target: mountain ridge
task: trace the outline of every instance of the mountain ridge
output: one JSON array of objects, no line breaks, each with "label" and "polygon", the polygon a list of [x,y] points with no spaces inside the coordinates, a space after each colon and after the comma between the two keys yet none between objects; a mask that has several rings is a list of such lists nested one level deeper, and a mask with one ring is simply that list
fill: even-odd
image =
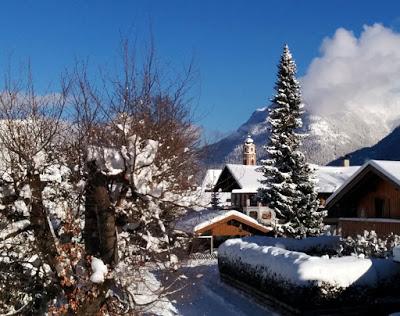
[{"label": "mountain ridge", "polygon": [[[308,134],[303,141],[302,150],[305,154],[308,161],[312,163],[323,165],[332,164],[337,164],[340,157],[350,153],[354,155],[353,161],[361,161],[362,155],[371,156],[365,148],[371,148],[387,136],[396,129],[400,122],[399,118],[390,120],[378,113],[370,112],[359,113],[344,109],[333,113],[321,115],[310,114],[306,112],[303,117],[303,125],[302,132]],[[258,162],[266,156],[263,148],[269,135],[266,120],[268,113],[268,107],[264,107],[253,112],[248,120],[244,123],[235,131],[215,143],[206,146],[206,150],[207,156],[204,162],[207,166],[217,167],[227,163],[242,163],[242,145],[248,134],[251,134],[257,146],[257,158]],[[357,151],[365,149],[359,153]]]}]

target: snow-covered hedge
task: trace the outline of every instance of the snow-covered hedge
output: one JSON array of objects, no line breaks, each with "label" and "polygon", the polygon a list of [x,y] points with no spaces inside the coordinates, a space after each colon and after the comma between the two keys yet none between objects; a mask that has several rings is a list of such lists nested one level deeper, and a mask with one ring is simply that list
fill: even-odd
[{"label": "snow-covered hedge", "polygon": [[[378,292],[382,293],[391,287],[394,279],[400,276],[400,265],[391,260],[379,259],[363,259],[355,257],[345,257],[335,258],[310,256],[304,253],[292,251],[268,245],[260,245],[262,240],[258,240],[258,244],[254,242],[254,237],[249,239],[232,239],[227,241],[219,247],[218,259],[219,271],[223,274],[252,286],[265,293],[276,297],[280,300],[300,308],[305,306],[308,308],[321,306],[326,307],[333,306],[339,302],[344,303],[349,302],[353,303],[357,300],[361,300]],[[264,237],[264,244],[268,244],[271,240]]]},{"label": "snow-covered hedge", "polygon": [[327,236],[309,237],[304,239],[284,238],[283,237],[277,238],[261,236],[253,236],[251,237],[243,238],[243,240],[249,243],[254,243],[260,246],[272,246],[288,250],[303,252],[308,254],[312,253],[323,254],[332,253],[336,253],[336,251],[340,246],[341,239],[340,236]]}]

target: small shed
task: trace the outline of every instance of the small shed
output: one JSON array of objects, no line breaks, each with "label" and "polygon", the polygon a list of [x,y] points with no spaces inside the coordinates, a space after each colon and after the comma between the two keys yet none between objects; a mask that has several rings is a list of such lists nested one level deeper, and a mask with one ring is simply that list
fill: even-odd
[{"label": "small shed", "polygon": [[259,223],[254,219],[244,214],[234,210],[230,210],[223,213],[199,224],[194,227],[194,234],[197,235],[224,236],[234,236],[240,237],[254,235],[264,235],[273,230],[272,228],[263,225]]},{"label": "small shed", "polygon": [[250,236],[251,235],[266,235],[274,230],[272,227],[263,225],[256,220],[247,215],[235,210],[205,210],[201,211],[194,211],[188,214],[176,223],[175,229],[192,235],[197,238],[205,238],[210,239],[212,249],[215,240],[222,241],[229,238]]}]

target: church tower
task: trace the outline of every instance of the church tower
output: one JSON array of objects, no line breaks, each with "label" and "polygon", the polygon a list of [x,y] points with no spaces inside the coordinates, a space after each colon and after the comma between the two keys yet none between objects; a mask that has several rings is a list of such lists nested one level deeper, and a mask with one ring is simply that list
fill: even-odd
[{"label": "church tower", "polygon": [[256,146],[254,143],[253,138],[252,140],[250,133],[247,137],[243,146],[243,164],[246,165],[256,165]]}]

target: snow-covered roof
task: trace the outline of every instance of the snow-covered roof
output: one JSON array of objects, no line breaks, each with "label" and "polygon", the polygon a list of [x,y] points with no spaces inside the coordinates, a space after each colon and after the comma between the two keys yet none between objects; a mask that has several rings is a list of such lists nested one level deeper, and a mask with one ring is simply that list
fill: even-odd
[{"label": "snow-covered roof", "polygon": [[229,217],[233,216],[243,220],[250,223],[257,228],[262,231],[270,231],[271,228],[263,225],[258,222],[254,219],[247,215],[242,213],[235,210],[211,210],[207,209],[207,210],[198,211],[194,211],[188,214],[176,223],[175,229],[181,231],[188,233],[195,233],[200,230],[208,226],[223,220]]},{"label": "snow-covered roof", "polygon": [[216,216],[212,218],[210,218],[206,221],[200,223],[194,227],[194,232],[197,232],[204,228],[228,218],[228,217],[232,217],[239,218],[247,222],[250,222],[254,226],[260,230],[266,232],[272,230],[270,227],[265,226],[261,224],[256,220],[249,216],[243,213],[239,212],[235,210],[230,210]]},{"label": "snow-covered roof", "polygon": [[400,161],[371,160],[369,160],[355,172],[331,195],[327,201],[327,205],[345,190],[345,188],[357,178],[367,168],[372,168],[376,170],[385,176],[396,184],[400,186]]},{"label": "snow-covered roof", "polygon": [[[317,180],[318,178],[317,189],[318,193],[333,193],[338,188],[353,174],[360,168],[360,166],[340,167],[322,166],[312,165],[315,169]],[[263,173],[258,170],[262,167],[255,165],[227,164],[226,167],[230,172],[240,187],[241,188],[232,190],[232,193],[256,193],[261,186],[260,181],[264,179]]]},{"label": "snow-covered roof", "polygon": [[221,169],[208,169],[203,179],[202,186],[202,190],[212,190],[216,183],[222,171]]},{"label": "snow-covered roof", "polygon": [[264,179],[262,172],[257,171],[261,166],[253,165],[231,164],[227,164],[226,167],[230,172],[242,190],[236,192],[256,193],[261,184],[260,185],[260,181]]},{"label": "snow-covered roof", "polygon": [[201,223],[209,220],[226,212],[225,210],[219,210],[203,209],[205,210],[197,211],[192,211],[187,214],[176,222],[175,229],[181,231],[188,233],[193,233],[196,226],[197,225]]},{"label": "snow-covered roof", "polygon": [[349,178],[361,167],[359,166],[340,167],[326,166],[315,166],[316,176],[318,180],[317,187],[317,191],[320,193],[333,193]]}]

